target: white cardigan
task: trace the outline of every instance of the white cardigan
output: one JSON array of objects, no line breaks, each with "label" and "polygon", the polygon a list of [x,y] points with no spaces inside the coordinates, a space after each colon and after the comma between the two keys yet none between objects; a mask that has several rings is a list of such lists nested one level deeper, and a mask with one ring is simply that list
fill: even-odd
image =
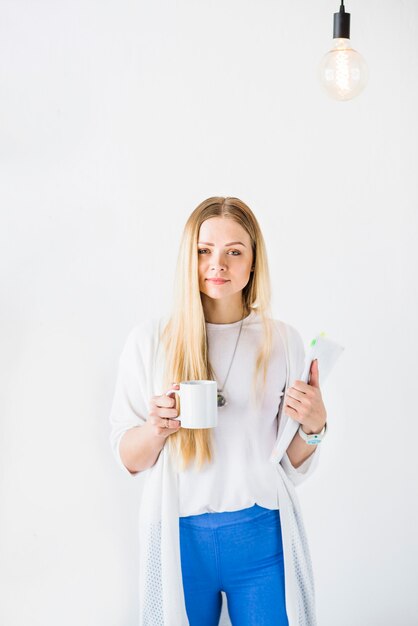
[{"label": "white cardigan", "polygon": [[[168,446],[164,446],[154,466],[142,472],[132,474],[122,462],[119,450],[120,439],[128,429],[145,424],[149,414],[149,401],[153,395],[162,395],[163,355],[159,335],[168,318],[164,317],[140,323],[130,332],[119,360],[119,368],[110,418],[111,427],[110,440],[115,459],[129,477],[144,479],[139,511],[139,605],[138,626],[189,626],[184,599],[180,555],[178,487],[178,475],[171,460]],[[280,402],[279,424],[277,439],[269,459],[277,469],[277,489],[280,513],[284,560],[286,609],[290,626],[316,626],[314,581],[308,544],[295,487],[312,474],[318,463],[322,443],[300,467],[294,469],[286,452],[280,459],[276,453],[285,424],[289,418],[282,410],[284,402]],[[294,326],[274,319],[286,349],[287,372],[285,392],[303,374],[305,353],[302,339]],[[225,624],[232,625],[227,615]]]}]

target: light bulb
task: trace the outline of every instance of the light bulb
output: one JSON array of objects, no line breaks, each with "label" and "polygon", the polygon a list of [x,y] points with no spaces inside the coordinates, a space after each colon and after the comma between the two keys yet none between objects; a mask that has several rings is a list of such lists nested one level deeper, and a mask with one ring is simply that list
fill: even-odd
[{"label": "light bulb", "polygon": [[323,58],[318,69],[320,83],[329,96],[340,101],[348,100],[356,96],[362,91],[368,80],[368,69],[366,63],[361,55],[351,47],[350,36],[350,14],[345,12],[344,0],[341,0],[340,11],[334,14],[333,39],[333,47]]},{"label": "light bulb", "polygon": [[367,83],[368,77],[368,70],[367,65],[363,57],[355,50],[351,46],[350,38],[335,38],[333,47],[323,58],[319,67],[319,77],[321,85],[331,98],[344,101],[350,99],[361,93]]}]

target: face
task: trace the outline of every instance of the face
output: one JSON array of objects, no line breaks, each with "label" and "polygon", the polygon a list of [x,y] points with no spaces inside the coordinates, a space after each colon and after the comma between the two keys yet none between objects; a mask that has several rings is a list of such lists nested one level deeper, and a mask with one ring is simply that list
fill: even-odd
[{"label": "face", "polygon": [[[213,217],[204,221],[200,228],[197,247],[200,292],[205,294],[211,298],[218,299],[238,293],[246,286],[250,278],[253,259],[251,240],[245,229],[231,218]],[[218,283],[208,280],[212,278],[221,278],[226,282]]]}]

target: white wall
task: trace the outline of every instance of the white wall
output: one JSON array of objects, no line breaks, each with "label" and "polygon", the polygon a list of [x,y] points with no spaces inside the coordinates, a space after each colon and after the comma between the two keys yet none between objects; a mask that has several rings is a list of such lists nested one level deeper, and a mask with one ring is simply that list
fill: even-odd
[{"label": "white wall", "polygon": [[415,0],[346,1],[346,10],[351,12],[353,45],[367,58],[371,81],[362,95],[350,102],[336,103],[321,92],[316,79],[316,67],[332,42],[332,15],[340,1],[192,0],[117,3],[113,0],[0,1],[1,306],[0,310],[1,510],[0,522],[1,624],[5,626],[136,626],[136,607],[138,483],[129,482],[110,455],[108,419],[119,353],[129,331],[138,321],[170,308],[175,257],[184,223],[197,204],[210,195],[238,195],[255,211],[264,232],[270,257],[275,316],[296,325],[307,344],[321,330],[347,347],[322,393],[328,410],[329,429],[319,470],[298,491],[310,543],[316,582],[319,626],[414,626],[418,620],[417,578],[416,431],[417,278],[416,273],[417,202],[418,6]]}]

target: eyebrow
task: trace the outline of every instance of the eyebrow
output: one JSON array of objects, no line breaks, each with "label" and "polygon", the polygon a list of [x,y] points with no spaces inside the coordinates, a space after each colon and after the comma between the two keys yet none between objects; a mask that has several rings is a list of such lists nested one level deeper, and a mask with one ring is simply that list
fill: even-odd
[{"label": "eyebrow", "polygon": [[[245,247],[247,247],[242,242],[236,241],[234,242],[230,242],[224,245],[226,246],[237,245],[241,245]],[[198,244],[203,244],[211,246],[215,246],[214,245],[213,243],[205,242],[198,242]]]}]

